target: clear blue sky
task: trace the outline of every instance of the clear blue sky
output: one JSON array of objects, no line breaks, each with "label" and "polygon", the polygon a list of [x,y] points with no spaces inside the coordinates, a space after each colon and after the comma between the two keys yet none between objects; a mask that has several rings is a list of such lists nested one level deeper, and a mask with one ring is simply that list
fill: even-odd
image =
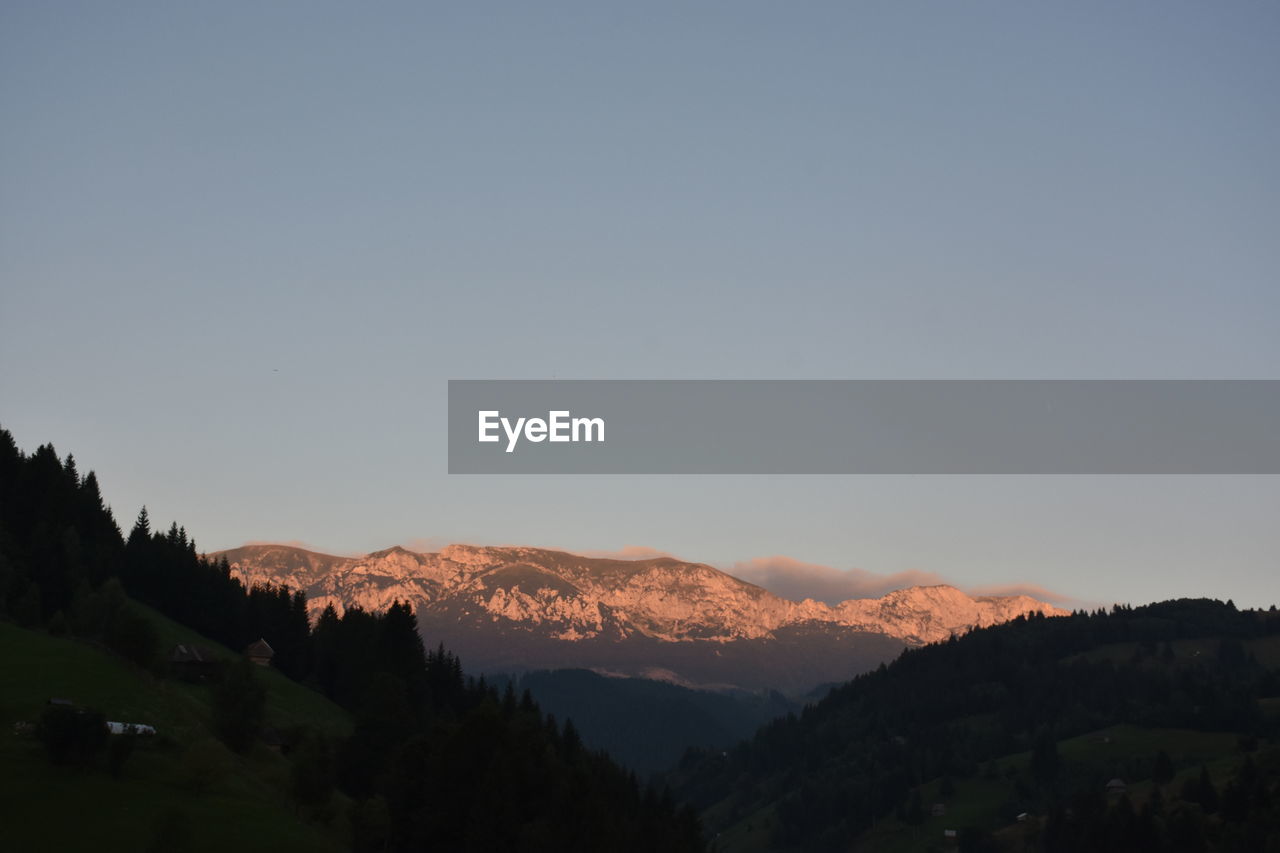
[{"label": "clear blue sky", "polygon": [[178,519],[210,550],[252,540],[297,540],[342,553],[425,539],[611,549],[637,544],[724,566],[774,554],[841,569],[933,572],[966,587],[1031,582],[1094,602],[1209,594],[1255,605],[1280,601],[1280,482],[1275,478],[451,478],[445,474],[444,399],[450,378],[1280,378],[1280,7],[1269,3],[606,4],[6,3],[0,16],[0,421],[28,451],[48,440],[96,470],[122,524],[146,502],[156,520]]}]

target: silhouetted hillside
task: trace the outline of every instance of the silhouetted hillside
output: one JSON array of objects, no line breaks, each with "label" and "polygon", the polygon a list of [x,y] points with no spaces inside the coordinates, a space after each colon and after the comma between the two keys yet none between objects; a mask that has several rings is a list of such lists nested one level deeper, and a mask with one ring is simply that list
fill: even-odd
[{"label": "silhouetted hillside", "polygon": [[[411,605],[395,601],[383,612],[325,609],[311,626],[304,594],[269,585],[243,586],[224,562],[202,559],[183,527],[154,532],[144,508],[127,538],[122,537],[91,473],[82,478],[71,456],[62,461],[48,444],[25,456],[7,431],[0,430],[0,617],[36,632],[65,635],[109,651],[136,668],[164,680],[178,677],[155,623],[133,598],[237,651],[264,637],[274,652],[273,667],[316,688],[352,713],[351,734],[301,729],[284,738],[264,728],[268,697],[256,668],[245,657],[180,672],[209,685],[212,730],[231,752],[245,755],[269,742],[288,752],[294,765],[298,820],[311,820],[351,849],[375,851],[460,850],[701,850],[697,819],[605,757],[584,747],[574,727],[544,714],[531,699],[465,677],[458,658],[442,647],[426,653]],[[43,714],[32,736],[43,740],[53,760],[66,764],[66,785],[48,792],[69,813],[76,813],[77,774],[97,772],[106,740],[100,710],[57,707]],[[80,824],[87,844],[96,840],[94,827]],[[345,802],[341,820],[330,806]],[[161,849],[179,848],[162,837]],[[274,849],[266,837],[258,849]]]},{"label": "silhouetted hillside", "polygon": [[834,690],[818,704],[767,726],[729,752],[690,752],[673,778],[678,793],[701,808],[722,849],[832,850],[857,849],[929,850],[952,844],[974,850],[1265,850],[1280,844],[1280,746],[1276,742],[1280,692],[1280,614],[1237,610],[1230,602],[1182,600],[1055,619],[1022,619],[903,654],[898,660]]}]

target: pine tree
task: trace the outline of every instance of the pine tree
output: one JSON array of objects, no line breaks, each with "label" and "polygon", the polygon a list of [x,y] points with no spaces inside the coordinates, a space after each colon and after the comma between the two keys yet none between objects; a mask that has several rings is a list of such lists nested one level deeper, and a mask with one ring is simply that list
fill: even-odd
[{"label": "pine tree", "polygon": [[1043,731],[1037,737],[1033,748],[1030,767],[1033,778],[1042,786],[1048,788],[1053,788],[1056,784],[1061,768],[1061,760],[1058,753],[1056,739],[1047,731]]},{"label": "pine tree", "polygon": [[39,627],[43,622],[43,613],[42,598],[39,586],[34,583],[26,583],[21,593],[11,608],[11,614],[17,624],[26,627]]},{"label": "pine tree", "polygon": [[128,538],[128,545],[133,548],[146,544],[150,540],[151,530],[148,512],[144,504],[138,515]]},{"label": "pine tree", "polygon": [[1196,800],[1203,807],[1206,814],[1213,814],[1218,811],[1219,803],[1219,795],[1208,773],[1206,766],[1202,765],[1201,772],[1197,783]]},{"label": "pine tree", "polygon": [[566,719],[561,738],[563,744],[566,752],[571,758],[576,757],[582,748],[582,741],[576,727],[571,719]]},{"label": "pine tree", "polygon": [[255,665],[246,658],[240,658],[225,670],[222,678],[213,690],[212,699],[213,722],[215,731],[223,742],[234,751],[243,752],[254,742],[265,715],[266,690],[256,678]]},{"label": "pine tree", "polygon": [[294,747],[290,756],[293,795],[300,805],[306,808],[314,815],[323,817],[327,814],[334,788],[334,758],[330,744],[324,737],[314,732],[306,732]]},{"label": "pine tree", "polygon": [[910,825],[917,826],[923,823],[925,817],[921,795],[919,789],[915,787],[912,791],[905,813],[905,821]]}]

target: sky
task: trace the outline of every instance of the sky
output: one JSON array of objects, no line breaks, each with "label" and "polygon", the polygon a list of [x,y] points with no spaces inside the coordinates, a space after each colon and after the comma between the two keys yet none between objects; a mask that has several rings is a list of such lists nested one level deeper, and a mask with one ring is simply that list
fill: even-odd
[{"label": "sky", "polygon": [[446,382],[451,379],[1280,379],[1280,7],[1266,3],[644,3],[6,3],[0,9],[0,418],[26,451],[48,441],[96,473],[123,526],[146,504],[154,521],[178,520],[209,551],[252,541],[297,541],[334,554],[455,542],[540,545],[584,552],[658,551],[713,564],[794,595],[873,591],[925,577],[980,591],[1029,587],[1088,604],[1206,595],[1250,605],[1280,604],[1280,481],[1274,477],[465,477],[446,474]]}]

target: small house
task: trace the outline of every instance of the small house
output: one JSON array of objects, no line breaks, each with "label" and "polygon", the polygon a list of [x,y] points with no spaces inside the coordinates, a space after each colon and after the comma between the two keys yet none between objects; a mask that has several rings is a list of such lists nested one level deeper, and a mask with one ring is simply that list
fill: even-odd
[{"label": "small house", "polygon": [[270,645],[262,638],[246,647],[246,654],[250,661],[260,666],[269,666],[274,655],[274,651]]},{"label": "small house", "polygon": [[176,677],[189,681],[196,682],[211,680],[217,676],[221,664],[207,648],[186,644],[179,644],[171,651],[168,662],[171,673]]},{"label": "small house", "polygon": [[1127,787],[1126,783],[1121,779],[1117,777],[1112,779],[1106,783],[1106,790],[1109,795],[1118,796],[1126,793]]},{"label": "small house", "polygon": [[947,809],[946,804],[941,802],[936,802],[931,805],[930,810],[931,816],[936,817],[945,816]]}]

